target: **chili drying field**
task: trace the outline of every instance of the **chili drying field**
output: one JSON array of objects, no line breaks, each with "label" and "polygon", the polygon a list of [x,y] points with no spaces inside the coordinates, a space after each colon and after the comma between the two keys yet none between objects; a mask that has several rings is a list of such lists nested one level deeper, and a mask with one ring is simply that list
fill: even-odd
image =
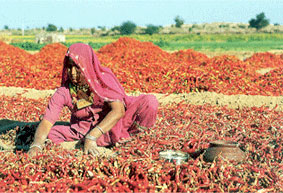
[{"label": "chili drying field", "polygon": [[[124,37],[99,49],[96,52],[102,64],[110,68],[117,76],[127,93],[134,95],[140,93],[154,93],[160,101],[157,123],[154,127],[139,133],[128,142],[111,148],[116,156],[101,156],[94,158],[82,155],[80,149],[70,150],[48,143],[43,153],[31,158],[21,151],[1,151],[0,176],[1,182],[0,191],[20,191],[75,192],[80,191],[133,192],[158,191],[164,192],[211,191],[221,192],[242,191],[278,192],[283,190],[283,165],[282,161],[283,129],[283,54],[257,53],[243,60],[231,55],[224,55],[212,57],[190,49],[171,52],[167,52],[151,43]],[[7,44],[0,42],[0,72],[1,82],[0,118],[28,122],[37,121],[44,112],[50,96],[60,84],[63,58],[67,49],[63,44],[48,44],[37,53],[33,54]],[[246,159],[241,163],[220,159],[208,164],[203,159],[203,153],[209,146],[209,142],[215,140],[230,140],[238,142],[240,147],[246,154]],[[189,161],[178,165],[159,159],[159,151],[171,149],[184,151],[190,154]],[[3,141],[13,143],[15,130],[0,135]],[[69,121],[69,111],[65,108],[59,121]],[[251,101],[252,106],[244,102]],[[17,89],[22,91],[15,94]],[[39,98],[34,95],[42,94]],[[259,73],[264,69],[266,73]]]}]

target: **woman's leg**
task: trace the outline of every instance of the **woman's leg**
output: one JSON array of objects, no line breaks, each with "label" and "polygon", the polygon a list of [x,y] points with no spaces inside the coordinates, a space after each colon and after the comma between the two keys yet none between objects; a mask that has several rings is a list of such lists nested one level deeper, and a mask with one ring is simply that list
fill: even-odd
[{"label": "woman's leg", "polygon": [[49,133],[48,138],[49,139],[56,144],[63,143],[61,142],[67,141],[71,141],[80,140],[83,136],[79,133],[77,132],[69,126],[61,125],[57,125],[52,127]]},{"label": "woman's leg", "polygon": [[126,113],[124,117],[111,129],[110,133],[111,133],[110,137],[113,144],[117,142],[121,142],[125,140],[126,141],[130,139],[130,137],[140,132],[142,127],[151,127],[155,124],[157,115],[158,103],[157,98],[153,95],[141,95],[137,97],[136,97],[134,101],[130,104],[126,111]]},{"label": "woman's leg", "polygon": [[131,125],[128,130],[128,132],[130,135],[134,135],[138,133],[142,130],[144,130],[150,127],[154,126],[155,122],[156,122],[158,106],[158,102],[155,96],[153,95],[143,95],[139,97],[134,106],[136,106],[136,112],[135,112],[133,117],[133,121]]},{"label": "woman's leg", "polygon": [[139,108],[137,110],[137,116],[135,122],[139,125],[145,127],[150,127],[154,126],[155,122],[156,122],[158,106],[158,101],[154,95],[146,95],[142,97],[139,104]]}]

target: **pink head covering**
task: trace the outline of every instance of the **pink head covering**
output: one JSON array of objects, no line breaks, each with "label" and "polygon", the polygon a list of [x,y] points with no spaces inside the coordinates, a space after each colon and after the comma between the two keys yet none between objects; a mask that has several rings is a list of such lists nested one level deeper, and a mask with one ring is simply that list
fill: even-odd
[{"label": "pink head covering", "polygon": [[71,57],[76,64],[79,68],[81,72],[84,76],[91,90],[105,101],[120,101],[126,104],[126,100],[127,96],[123,88],[116,77],[110,69],[105,67],[101,66],[97,56],[96,55],[93,50],[89,45],[81,43],[77,43],[70,46],[65,56],[64,61],[64,65],[62,74],[62,78],[61,85],[66,87],[70,81],[67,72],[67,64],[68,58],[66,57]]}]

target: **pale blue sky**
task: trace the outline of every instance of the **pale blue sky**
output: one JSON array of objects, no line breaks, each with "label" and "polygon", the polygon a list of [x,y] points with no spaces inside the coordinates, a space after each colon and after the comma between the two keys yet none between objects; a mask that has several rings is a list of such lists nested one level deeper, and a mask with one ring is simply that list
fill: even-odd
[{"label": "pale blue sky", "polygon": [[283,0],[198,0],[194,1],[190,0],[0,0],[0,29],[3,29],[4,25],[8,25],[9,28],[22,28],[22,26],[31,28],[47,26],[47,24],[52,23],[58,27],[69,28],[86,28],[102,26],[109,28],[120,25],[125,21],[129,20],[140,26],[146,26],[147,24],[162,25],[162,26],[174,24],[174,19],[178,14],[187,24],[200,23],[225,22],[246,23],[258,13],[263,12],[272,24],[277,23],[283,25]]}]

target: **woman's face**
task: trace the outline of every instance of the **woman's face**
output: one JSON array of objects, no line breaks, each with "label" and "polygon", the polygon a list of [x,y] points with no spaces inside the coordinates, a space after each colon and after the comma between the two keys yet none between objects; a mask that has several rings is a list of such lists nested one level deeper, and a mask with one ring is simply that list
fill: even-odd
[{"label": "woman's face", "polygon": [[72,83],[77,84],[78,84],[82,83],[82,79],[83,77],[81,73],[79,68],[71,58],[69,56],[69,59],[67,61],[67,69],[68,75]]}]

